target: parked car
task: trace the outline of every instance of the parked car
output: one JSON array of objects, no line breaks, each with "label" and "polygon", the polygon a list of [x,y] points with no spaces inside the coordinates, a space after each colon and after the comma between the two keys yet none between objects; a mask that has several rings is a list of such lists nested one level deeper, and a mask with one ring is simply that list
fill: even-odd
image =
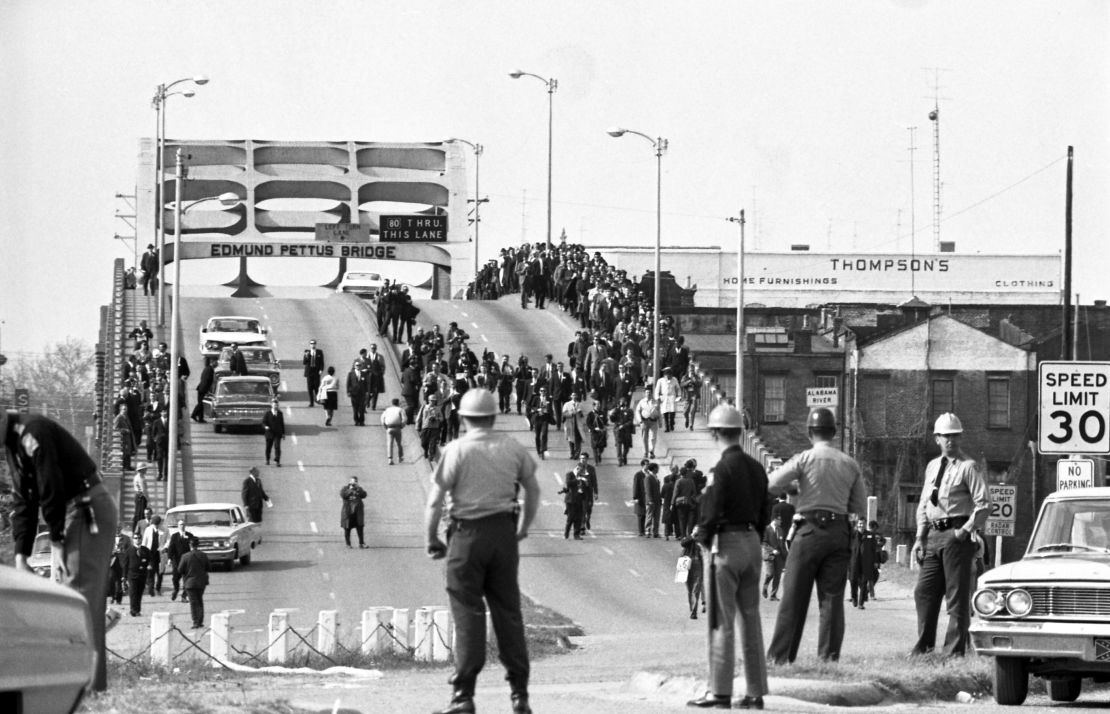
[{"label": "parked car", "polygon": [[380,273],[364,271],[347,271],[336,288],[336,292],[356,294],[361,297],[376,297],[381,293],[384,281]]},{"label": "parked car", "polygon": [[969,630],[978,655],[994,656],[994,697],[999,704],[1016,705],[1025,702],[1030,674],[1046,678],[1049,697],[1055,701],[1074,701],[1080,696],[1083,677],[1102,682],[1110,681],[1110,488],[1085,488],[1051,493],[1043,504],[1023,559],[994,568],[980,576],[972,604],[978,619]]},{"label": "parked car", "polygon": [[262,376],[249,375],[247,376],[227,376],[217,382],[211,393],[204,397],[203,404],[204,417],[213,424],[214,431],[218,433],[226,426],[261,426],[263,416],[270,408],[271,402],[277,395],[270,378]]},{"label": "parked car", "polygon": [[45,578],[10,567],[0,566],[0,703],[4,711],[65,714],[76,710],[94,675],[95,655],[90,614],[84,597],[75,590]]},{"label": "parked car", "polygon": [[223,348],[233,343],[243,345],[267,345],[266,329],[257,318],[242,316],[212,316],[199,330],[199,348],[202,355],[207,356],[217,356]]},{"label": "parked car", "polygon": [[35,574],[45,578],[51,577],[52,563],[52,556],[49,531],[44,531],[37,534],[33,544],[32,552],[30,556],[27,560],[27,564]]},{"label": "parked car", "polygon": [[198,503],[171,508],[166,515],[166,522],[176,524],[179,519],[185,521],[186,531],[199,540],[199,547],[208,557],[212,563],[225,563],[230,571],[236,561],[245,566],[251,562],[253,549],[262,542],[260,525],[247,520],[241,506],[229,503]]},{"label": "parked car", "polygon": [[[272,348],[267,346],[245,346],[238,349],[243,355],[249,375],[260,375],[269,378],[276,391],[281,381],[281,365],[275,356]],[[214,369],[214,375],[217,380],[231,375],[230,362],[231,347],[226,347],[221,350]]]}]

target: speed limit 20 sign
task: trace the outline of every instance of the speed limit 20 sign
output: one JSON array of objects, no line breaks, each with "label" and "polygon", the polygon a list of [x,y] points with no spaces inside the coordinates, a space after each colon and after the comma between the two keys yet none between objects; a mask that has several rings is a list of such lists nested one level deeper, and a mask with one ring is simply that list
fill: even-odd
[{"label": "speed limit 20 sign", "polygon": [[1038,451],[1043,454],[1110,454],[1110,362],[1041,362],[1038,369],[1039,385],[1039,428]]}]

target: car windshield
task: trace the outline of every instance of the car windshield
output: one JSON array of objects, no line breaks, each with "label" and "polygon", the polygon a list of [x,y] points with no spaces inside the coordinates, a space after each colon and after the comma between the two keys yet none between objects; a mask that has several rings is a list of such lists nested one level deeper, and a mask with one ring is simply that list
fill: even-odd
[{"label": "car windshield", "polygon": [[1110,553],[1110,503],[1104,500],[1090,499],[1075,499],[1049,502],[1045,506],[1036,530],[1030,542],[1028,554],[1041,556],[1065,553]]},{"label": "car windshield", "polygon": [[381,281],[381,275],[377,273],[348,273],[346,278],[350,281]]},{"label": "car windshield", "polygon": [[260,325],[259,321],[251,319],[225,319],[210,320],[208,330],[211,332],[245,332],[260,333]]},{"label": "car windshield", "polygon": [[261,364],[268,365],[274,360],[272,350],[267,348],[241,348],[239,351],[243,354],[246,362],[249,365]]},{"label": "car windshield", "polygon": [[272,390],[269,381],[221,381],[218,386],[217,398],[229,402],[268,400],[272,398]]},{"label": "car windshield", "polygon": [[186,511],[173,514],[174,519],[184,519],[186,526],[218,526],[229,527],[231,524],[231,518],[229,512],[224,510],[199,510],[195,511]]}]

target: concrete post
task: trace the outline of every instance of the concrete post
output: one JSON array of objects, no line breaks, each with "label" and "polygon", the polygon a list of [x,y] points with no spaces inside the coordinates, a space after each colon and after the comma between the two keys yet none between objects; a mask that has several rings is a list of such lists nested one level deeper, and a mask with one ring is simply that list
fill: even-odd
[{"label": "concrete post", "polygon": [[318,620],[316,649],[324,655],[330,656],[335,655],[337,639],[337,628],[338,626],[336,610],[325,610],[319,612]]},{"label": "concrete post", "polygon": [[868,525],[872,521],[877,521],[878,500],[876,496],[869,496],[867,499],[867,507],[866,520]]},{"label": "concrete post", "polygon": [[432,639],[432,660],[438,662],[445,662],[449,660],[453,646],[451,634],[452,624],[449,610],[445,608],[436,608],[433,612],[433,620],[434,626],[429,634]]},{"label": "concrete post", "polygon": [[393,636],[394,640],[393,645],[394,652],[398,654],[406,655],[410,654],[410,648],[412,644],[412,639],[410,635],[410,613],[408,608],[398,608],[393,611]]},{"label": "concrete post", "polygon": [[270,643],[267,650],[267,659],[270,664],[285,664],[288,654],[288,635],[289,613],[278,609],[270,614],[268,632]]},{"label": "concrete post", "polygon": [[906,544],[901,544],[897,546],[896,555],[896,563],[903,566],[909,566],[909,550]]},{"label": "concrete post", "polygon": [[170,613],[164,612],[154,612],[151,618],[151,646],[150,653],[152,665],[164,667],[169,667],[171,663],[171,632],[172,618]]},{"label": "concrete post", "polygon": [[209,651],[217,662],[230,662],[231,612],[225,611],[213,614],[211,618],[210,641]]},{"label": "concrete post", "polygon": [[393,640],[392,636],[394,609],[386,607],[372,607],[362,612],[361,652],[366,655],[380,655],[392,649]]},{"label": "concrete post", "polygon": [[414,620],[414,637],[416,650],[414,654],[415,661],[428,662],[432,661],[432,647],[435,636],[433,629],[433,609],[428,607],[421,607],[416,609]]}]

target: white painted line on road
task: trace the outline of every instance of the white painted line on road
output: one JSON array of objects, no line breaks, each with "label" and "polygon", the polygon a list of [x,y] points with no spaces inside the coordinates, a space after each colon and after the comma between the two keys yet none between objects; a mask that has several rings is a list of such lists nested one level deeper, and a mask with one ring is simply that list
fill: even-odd
[{"label": "white painted line on road", "polygon": [[658,594],[662,595],[666,595],[668,594],[661,589],[659,588],[654,588],[654,589]]},{"label": "white painted line on road", "polygon": [[325,581],[329,581],[330,580],[330,576],[327,572],[323,572],[325,573],[322,573],[322,577]]},{"label": "white painted line on road", "polygon": [[[633,576],[638,578],[642,576],[635,570],[633,569],[628,569],[628,570]],[[325,576],[326,578],[326,573]]]},{"label": "white painted line on road", "polygon": [[614,551],[613,551],[607,547],[603,547],[602,549],[606,554],[610,556],[614,556],[615,555]]},{"label": "white painted line on road", "polygon": [[[286,381],[282,380],[280,384],[280,387],[282,391],[288,391],[288,385]],[[287,410],[291,411],[292,410],[287,407]]]},{"label": "white painted line on road", "polygon": [[304,496],[307,503],[311,503],[311,496],[309,491],[305,490],[304,492]]},{"label": "white painted line on road", "polygon": [[296,434],[291,433],[290,436],[292,443],[296,445],[298,441]]},{"label": "white painted line on road", "polygon": [[477,323],[472,321],[472,326],[476,329],[480,328],[479,327]]},{"label": "white painted line on road", "polygon": [[262,316],[263,318],[264,319],[268,321],[269,320],[268,315],[264,311]]},{"label": "white painted line on road", "polygon": [[298,469],[302,472],[306,471],[305,470],[304,466],[303,461],[298,460],[297,463]]},{"label": "white painted line on road", "polygon": [[549,532],[548,535],[551,538],[558,538],[558,534],[554,532]]},{"label": "white painted line on road", "polygon": [[487,336],[483,335],[485,334],[480,334],[481,338],[486,342],[488,342],[490,341]]},{"label": "white painted line on road", "polygon": [[464,317],[468,317],[468,314],[464,312],[460,312],[460,314]]},{"label": "white painted line on road", "polygon": [[322,548],[317,548],[317,551],[318,555],[322,557],[324,554],[324,552]]},{"label": "white painted line on road", "polygon": [[330,592],[329,594],[329,598],[333,600],[337,599],[336,598],[336,596],[334,592]]},{"label": "white painted line on road", "polygon": [[276,349],[278,345],[277,341],[271,338],[270,340],[271,346],[272,347]]},{"label": "white painted line on road", "polygon": [[[310,521],[310,528],[313,533],[318,533],[318,529],[317,526],[313,520],[311,523]],[[325,573],[325,578],[327,577]]]}]

